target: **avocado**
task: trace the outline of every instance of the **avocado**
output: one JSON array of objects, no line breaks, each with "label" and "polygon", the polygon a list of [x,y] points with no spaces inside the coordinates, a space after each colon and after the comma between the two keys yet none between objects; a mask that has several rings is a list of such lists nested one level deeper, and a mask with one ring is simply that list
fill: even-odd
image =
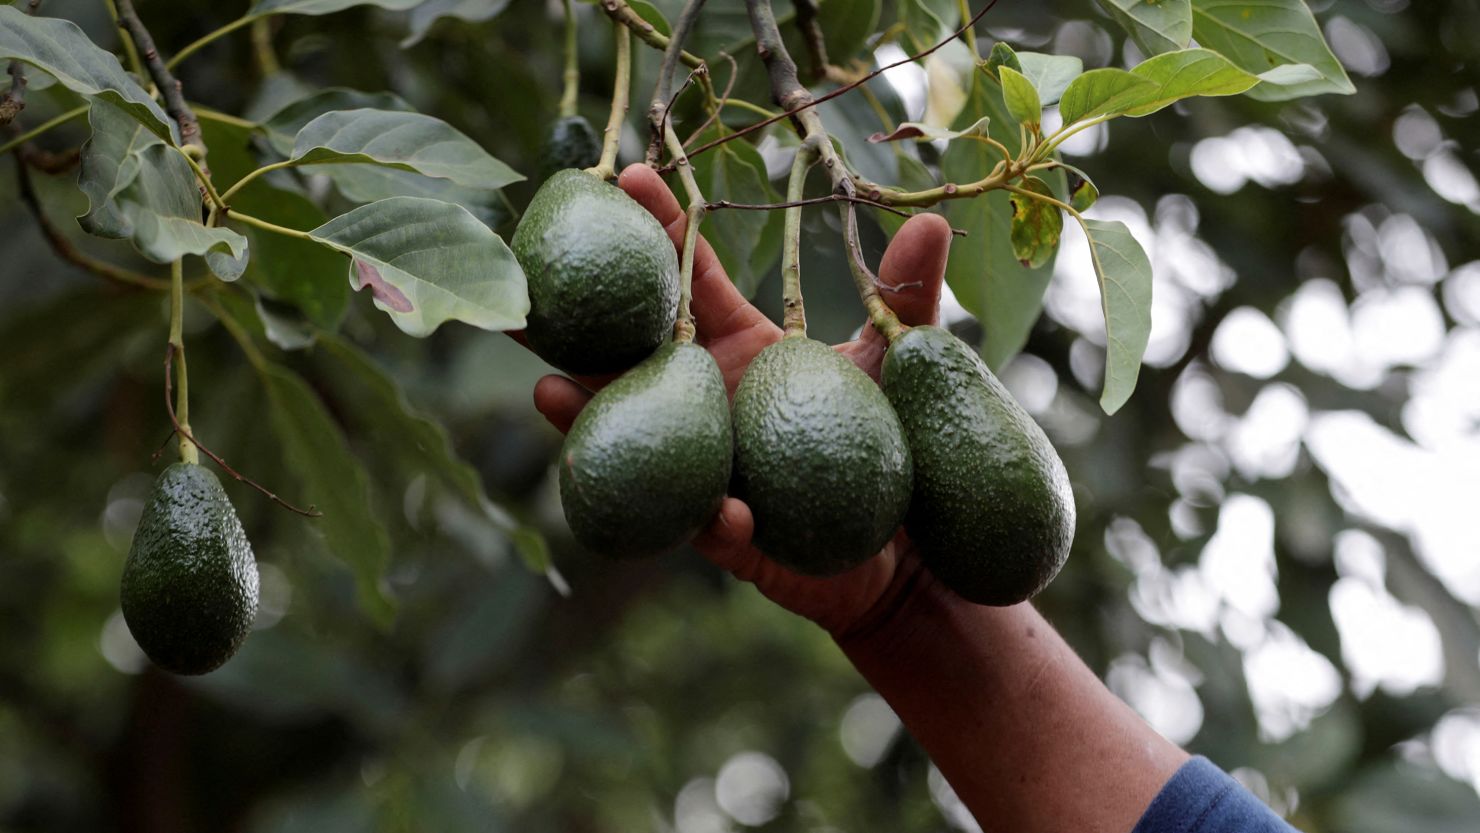
[{"label": "avocado", "polygon": [[531,304],[525,336],[532,350],[551,365],[573,374],[602,374],[626,370],[648,356],[668,337],[676,320],[679,285],[679,266],[674,246],[655,218],[618,188],[582,171],[570,169],[556,173],[536,192],[512,238],[512,250],[526,274]]},{"label": "avocado", "polygon": [[1067,471],[1045,434],[986,366],[975,350],[947,331],[934,326],[917,326],[902,334],[887,350],[881,369],[882,387],[902,422],[914,460],[914,494],[905,525],[927,568],[958,595],[977,604],[1004,606],[1030,599],[1052,580],[1068,557],[1075,526],[1075,508]]},{"label": "avocado", "polygon": [[253,554],[236,514],[215,474],[199,465],[181,462],[167,467],[156,480],[134,536],[122,576],[121,605],[124,618],[136,642],[156,665],[175,674],[194,675],[213,671],[234,654],[250,631],[258,606],[258,573]]},{"label": "avocado", "polygon": [[601,138],[586,118],[578,115],[562,117],[553,123],[543,146],[540,167],[542,178],[547,178],[558,171],[570,168],[580,169],[592,167],[598,164],[602,149]]},{"label": "avocado", "polygon": [[897,530],[910,501],[911,460],[900,422],[879,388],[853,363],[823,343],[794,334],[764,349],[751,364],[736,391],[733,408],[736,455],[736,494],[750,505],[755,521],[754,541],[760,550],[788,568],[812,576],[835,575],[861,563],[879,551]]},{"label": "avocado", "polygon": [[610,557],[636,557],[663,554],[688,541],[708,523],[719,508],[729,482],[732,458],[731,428],[724,377],[709,352],[693,343],[669,343],[595,395],[578,417],[565,440],[559,458],[559,484],[564,514],[577,540],[588,549]]}]

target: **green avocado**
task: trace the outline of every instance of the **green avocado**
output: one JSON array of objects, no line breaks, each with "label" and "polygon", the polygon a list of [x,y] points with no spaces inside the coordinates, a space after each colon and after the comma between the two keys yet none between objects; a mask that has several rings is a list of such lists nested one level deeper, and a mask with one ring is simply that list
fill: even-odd
[{"label": "green avocado", "polygon": [[564,442],[559,459],[559,484],[564,514],[577,540],[588,549],[610,557],[636,557],[663,554],[688,541],[708,523],[719,508],[729,482],[732,459],[732,437],[726,389],[721,372],[707,350],[692,343],[669,343],[659,348],[656,353],[597,393],[581,412]]},{"label": "green avocado", "polygon": [[542,178],[547,178],[558,171],[569,168],[582,169],[598,165],[602,149],[601,138],[589,122],[582,116],[574,115],[561,118],[553,123],[545,142],[542,153],[540,167]]},{"label": "green avocado", "polygon": [[556,173],[537,191],[512,238],[512,250],[526,274],[531,304],[526,331],[527,342],[536,354],[555,367],[573,374],[603,374],[626,370],[648,356],[669,337],[676,319],[680,270],[674,246],[655,218],[618,188],[581,171],[570,169]]},{"label": "green avocado", "polygon": [[167,467],[155,483],[134,536],[122,576],[120,600],[124,618],[136,642],[156,665],[175,674],[203,674],[218,668],[235,653],[251,629],[258,606],[258,572],[253,553],[234,510],[215,474],[198,465],[180,462]]},{"label": "green avocado", "polygon": [[821,342],[793,335],[764,349],[750,365],[736,392],[733,411],[736,453],[736,494],[750,505],[755,521],[754,541],[761,551],[794,571],[813,576],[835,575],[863,562],[887,544],[903,519],[910,500],[911,459],[899,420],[877,385],[850,361]]},{"label": "green avocado", "polygon": [[905,527],[930,571],[957,594],[977,604],[1005,606],[1024,601],[1042,590],[1057,574],[1068,556],[1075,528],[1075,504],[1065,467],[1045,434],[990,371],[975,350],[944,329],[918,325],[902,335],[889,347],[881,368],[882,387],[902,422],[914,460],[914,494]]}]

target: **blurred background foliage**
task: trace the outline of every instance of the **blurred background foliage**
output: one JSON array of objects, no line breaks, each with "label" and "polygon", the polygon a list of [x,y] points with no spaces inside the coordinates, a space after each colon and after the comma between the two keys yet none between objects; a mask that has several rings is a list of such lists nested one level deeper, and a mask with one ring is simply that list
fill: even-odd
[{"label": "blurred background foliage", "polygon": [[[162,295],[118,289],[59,261],[26,211],[9,160],[0,177],[0,831],[255,831],[934,831],[975,828],[938,774],[823,634],[684,552],[651,563],[603,564],[575,547],[564,530],[549,465],[560,438],[531,408],[530,387],[547,368],[504,336],[449,325],[427,340],[408,339],[346,287],[338,258],[260,248],[249,285],[265,312],[233,296],[228,312],[270,358],[297,373],[268,391],[231,337],[198,303],[187,309],[195,427],[221,454],[290,498],[330,507],[363,485],[364,504],[346,530],[296,517],[227,481],[262,566],[263,604],[256,631],[235,660],[203,679],[176,679],[149,669],[118,614],[118,577],[167,426],[160,396],[166,313]],[[1073,559],[1038,603],[1093,668],[1161,732],[1222,764],[1305,831],[1460,831],[1480,828],[1480,251],[1475,0],[1317,0],[1311,4],[1359,93],[1278,105],[1242,98],[1190,101],[1153,117],[1093,129],[1065,149],[1106,194],[1092,215],[1127,221],[1151,255],[1156,271],[1154,330],[1138,392],[1113,419],[1096,409],[1104,336],[1082,240],[1068,233],[1039,320],[1002,376],[1057,443],[1074,481],[1080,521]],[[316,86],[388,91],[458,127],[517,170],[531,175],[560,94],[560,4],[538,0],[435,0],[406,15],[359,7],[331,17],[276,17],[269,31],[279,70],[269,73],[245,32],[209,46],[181,69],[192,99],[256,118]],[[1082,56],[1087,67],[1134,65],[1141,55],[1100,7],[1083,0],[1002,1],[978,27],[983,43]],[[867,144],[863,137],[925,110],[925,71],[907,67],[822,109],[856,165],[878,181],[915,184],[940,162],[937,149]],[[821,7],[832,53],[868,58],[880,30],[911,49],[958,19],[952,1],[826,0]],[[831,211],[808,212],[803,253],[813,334],[842,341],[861,323]],[[766,215],[718,216],[709,230],[740,283],[774,316],[780,296]],[[789,140],[781,130],[708,157],[700,172],[752,202],[775,192]],[[769,105],[748,44],[740,2],[712,2],[691,48],[738,57],[736,94]],[[151,0],[140,9],[166,53],[235,18],[243,5]],[[609,23],[581,5],[582,112],[601,125],[611,80]],[[32,175],[46,211],[89,253],[129,263],[127,246],[83,238],[69,218],[86,208],[70,172]],[[302,228],[344,197],[315,179],[276,185],[257,198]],[[390,625],[367,612],[341,559],[348,535],[397,609]],[[42,12],[75,20],[106,48],[117,45],[100,3],[51,0]],[[537,182],[522,182],[501,200],[465,195],[505,237]],[[548,579],[521,566],[511,528],[545,533],[556,571]],[[246,139],[206,124],[217,171],[251,166]],[[76,104],[56,86],[31,92],[25,127]],[[439,430],[440,423],[498,505],[478,508]],[[87,138],[80,122],[44,135],[37,148],[62,153]],[[636,101],[650,89],[657,54],[639,45]],[[963,337],[982,339],[982,328],[957,302],[946,317]],[[285,352],[304,320],[340,333]],[[282,438],[295,402],[310,439]],[[865,247],[877,259],[887,235],[871,224]],[[754,116],[726,110],[731,127]]]}]

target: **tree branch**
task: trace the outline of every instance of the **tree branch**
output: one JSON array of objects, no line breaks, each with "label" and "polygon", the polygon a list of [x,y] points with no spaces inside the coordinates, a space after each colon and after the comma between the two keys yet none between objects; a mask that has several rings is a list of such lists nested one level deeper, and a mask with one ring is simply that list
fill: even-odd
[{"label": "tree branch", "polygon": [[[655,166],[666,138],[667,117],[673,101],[672,86],[674,72],[684,43],[704,5],[705,0],[687,0],[674,24],[668,45],[664,52],[648,113],[651,131],[651,137],[646,157],[649,166]],[[701,59],[699,67],[694,68],[694,73],[707,73],[707,66]]]},{"label": "tree branch", "polygon": [[[8,126],[25,107],[24,95],[27,82],[23,64],[19,59],[10,61],[8,72],[12,80],[9,90],[0,98],[0,127]],[[26,10],[28,14],[35,16],[41,0],[29,0]]]},{"label": "tree branch", "polygon": [[164,99],[166,112],[179,124],[182,147],[187,148],[193,146],[198,149],[198,161],[200,169],[208,176],[209,172],[205,162],[207,150],[201,134],[197,118],[185,98],[182,85],[167,67],[158,50],[150,33],[143,23],[134,7],[133,0],[117,0],[120,21],[137,47],[141,50],[144,63]]},{"label": "tree branch", "polygon": [[[623,0],[600,0],[599,6],[613,21],[627,28],[643,42],[658,50],[666,50],[670,42],[670,38],[659,31],[644,19]],[[695,70],[704,63],[702,59],[686,51],[680,51],[679,58],[684,64]]]},{"label": "tree branch", "polygon": [[796,16],[796,21],[803,34],[810,60],[811,80],[816,81],[826,76],[828,59],[824,35],[817,21],[818,8],[815,0],[793,0]]}]

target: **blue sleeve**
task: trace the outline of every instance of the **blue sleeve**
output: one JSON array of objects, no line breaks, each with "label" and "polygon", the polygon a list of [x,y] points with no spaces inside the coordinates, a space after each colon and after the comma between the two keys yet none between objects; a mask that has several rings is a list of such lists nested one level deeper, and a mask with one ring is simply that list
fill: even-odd
[{"label": "blue sleeve", "polygon": [[1132,833],[1297,833],[1294,829],[1235,780],[1207,759],[1199,756],[1191,759],[1176,772],[1150,804]]}]

